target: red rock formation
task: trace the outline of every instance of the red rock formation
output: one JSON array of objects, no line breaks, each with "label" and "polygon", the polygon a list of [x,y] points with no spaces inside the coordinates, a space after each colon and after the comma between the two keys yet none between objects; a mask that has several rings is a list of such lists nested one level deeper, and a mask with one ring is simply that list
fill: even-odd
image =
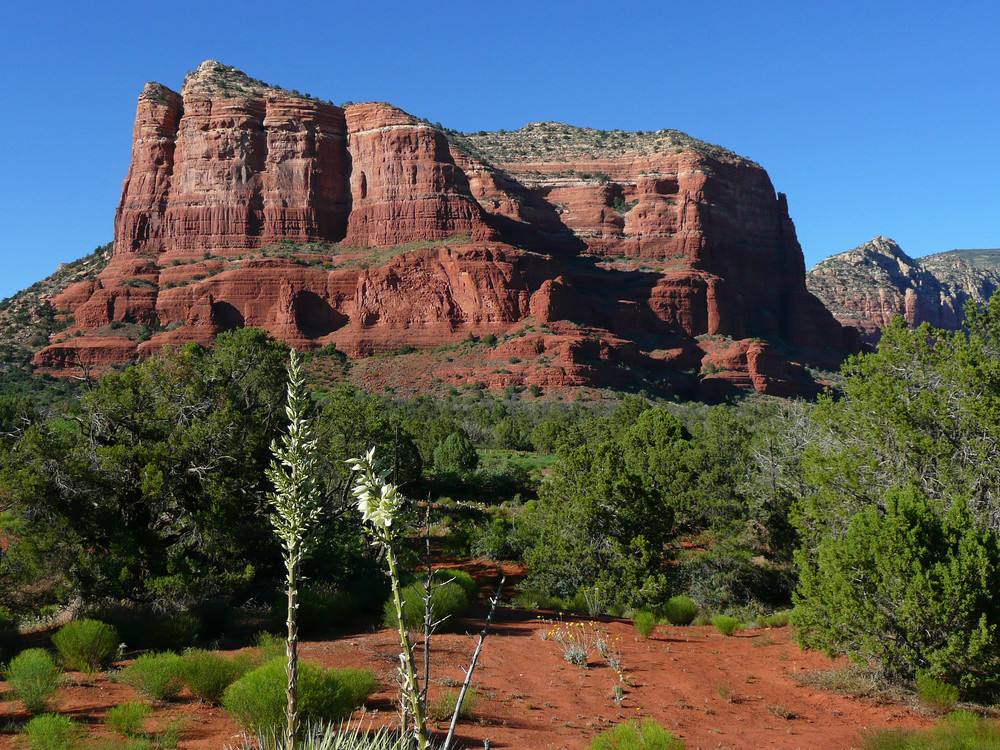
[{"label": "red rock formation", "polygon": [[[147,325],[155,335],[131,346],[132,357],[189,339],[208,344],[220,330],[256,325],[302,349],[333,343],[353,356],[456,342],[471,332],[505,334],[529,324],[548,328],[530,343],[547,365],[490,374],[483,382],[622,386],[634,383],[633,370],[662,387],[716,394],[735,385],[773,393],[810,391],[809,379],[784,356],[829,365],[858,344],[805,289],[802,254],[784,201],[758,164],[671,131],[613,136],[628,142],[607,148],[607,134],[542,123],[511,134],[450,135],[384,103],[336,107],[252,79],[210,60],[188,77],[180,94],[150,83],[139,98],[130,168],[116,217],[114,255],[98,279],[75,284],[53,299],[57,309],[73,315],[75,338],[52,346],[36,355],[36,366],[54,369],[86,356],[99,365],[102,339],[92,337],[109,326]],[[733,352],[722,358],[698,345],[704,335],[728,337]],[[125,360],[129,345],[116,338],[108,349],[107,363]],[[753,340],[781,338],[783,352]]]},{"label": "red rock formation", "polygon": [[855,249],[830,257],[816,265],[807,275],[808,288],[843,324],[853,326],[860,330],[865,341],[873,345],[878,343],[882,329],[894,317],[903,317],[910,328],[926,322],[936,327],[955,330],[960,328],[964,319],[964,306],[969,300],[981,305],[1000,287],[1000,250],[958,250],[912,259],[892,239],[877,237]]},{"label": "red rock formation", "polygon": [[454,163],[446,138],[440,131],[421,123],[403,111],[384,103],[356,104],[347,109],[349,145],[352,160],[351,191],[353,202],[345,244],[360,246],[389,246],[424,240],[440,239],[465,233],[477,239],[484,239],[489,235],[479,207],[472,198],[467,177]]}]

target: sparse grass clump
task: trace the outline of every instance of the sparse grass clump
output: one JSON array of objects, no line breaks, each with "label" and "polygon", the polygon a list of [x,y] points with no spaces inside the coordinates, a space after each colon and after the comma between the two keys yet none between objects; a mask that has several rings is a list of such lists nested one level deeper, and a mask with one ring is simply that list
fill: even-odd
[{"label": "sparse grass clump", "polygon": [[128,737],[134,737],[139,736],[143,733],[144,723],[152,710],[149,705],[136,702],[128,702],[109,709],[106,714],[104,724],[110,727],[123,736]]},{"label": "sparse grass clump", "polygon": [[923,705],[928,709],[937,713],[944,713],[951,710],[959,698],[959,691],[957,687],[936,679],[929,675],[919,675],[916,679],[916,691]]},{"label": "sparse grass clump", "polygon": [[68,669],[80,671],[91,675],[111,664],[117,654],[120,641],[116,630],[111,626],[97,620],[82,619],[71,622],[59,629],[52,638],[53,643],[59,652],[65,665]]},{"label": "sparse grass clump", "polygon": [[[325,669],[307,662],[299,662],[299,715],[304,722],[338,722],[349,716],[369,695],[377,690],[378,684],[374,674],[366,670],[354,669]],[[279,657],[247,673],[227,688],[222,699],[222,705],[245,730],[253,732],[284,725],[285,720],[287,676],[285,658]]]},{"label": "sparse grass clump", "polygon": [[618,725],[599,734],[588,747],[588,750],[685,750],[686,746],[684,742],[652,719],[646,719],[640,724],[634,722]]},{"label": "sparse grass clump", "polygon": [[15,657],[4,671],[4,677],[10,684],[14,696],[22,702],[29,713],[36,716],[49,710],[52,696],[62,683],[63,679],[62,673],[46,650],[36,648],[23,651]]},{"label": "sparse grass clump", "polygon": [[48,714],[37,716],[27,723],[20,733],[24,737],[30,750],[71,750],[78,746],[81,733],[81,728],[68,717],[54,714]]},{"label": "sparse grass clump", "polygon": [[718,615],[713,618],[711,623],[720,634],[727,636],[732,636],[737,629],[739,624],[736,618],[726,615]]},{"label": "sparse grass clump", "polygon": [[641,611],[635,614],[634,623],[636,630],[642,638],[649,638],[652,634],[658,624],[656,616],[652,612],[646,611]]},{"label": "sparse grass clump", "polygon": [[664,615],[669,622],[673,625],[684,626],[691,624],[698,615],[698,606],[690,597],[679,595],[670,598],[664,607]]},{"label": "sparse grass clump", "polygon": [[150,698],[159,701],[167,700],[177,695],[183,686],[180,670],[181,658],[172,652],[161,652],[163,653],[141,655],[119,672],[116,678],[118,682],[129,685]]},{"label": "sparse grass clump", "polygon": [[[437,721],[450,721],[457,703],[459,691],[455,690],[448,690],[443,692],[432,702],[428,706],[428,717]],[[470,689],[465,694],[459,714],[459,718],[465,720],[471,719],[479,702],[479,694]]]}]

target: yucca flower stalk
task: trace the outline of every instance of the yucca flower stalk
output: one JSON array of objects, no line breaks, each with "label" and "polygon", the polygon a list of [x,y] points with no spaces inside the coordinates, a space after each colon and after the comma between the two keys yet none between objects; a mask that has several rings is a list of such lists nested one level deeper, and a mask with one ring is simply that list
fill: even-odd
[{"label": "yucca flower stalk", "polygon": [[272,442],[271,451],[274,458],[265,473],[275,488],[268,498],[273,510],[270,520],[282,544],[286,570],[287,610],[286,668],[288,677],[285,745],[288,750],[295,750],[299,728],[298,705],[298,643],[297,620],[299,571],[302,561],[309,553],[315,539],[315,530],[322,511],[321,496],[316,483],[316,444],[306,412],[310,403],[301,369],[302,357],[292,349],[289,362],[286,412],[289,422],[288,431],[281,440]]},{"label": "yucca flower stalk", "polygon": [[403,610],[404,603],[401,596],[400,575],[393,545],[396,528],[394,522],[404,500],[396,486],[388,480],[389,471],[381,471],[375,459],[375,449],[371,448],[363,457],[346,461],[356,473],[355,482],[352,490],[367,531],[385,551],[390,577],[402,651],[400,658],[401,662],[404,700],[408,703],[413,719],[413,731],[419,750],[428,750],[430,743],[421,697],[421,693],[413,660],[412,645],[406,628]]}]

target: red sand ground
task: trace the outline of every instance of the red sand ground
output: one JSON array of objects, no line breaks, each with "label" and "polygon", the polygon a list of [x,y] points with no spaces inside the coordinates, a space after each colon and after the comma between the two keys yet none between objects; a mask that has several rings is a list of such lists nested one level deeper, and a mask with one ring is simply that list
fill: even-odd
[{"label": "red sand ground", "polygon": [[[466,748],[479,748],[488,737],[493,748],[584,748],[601,729],[631,719],[654,718],[683,738],[690,750],[720,748],[846,749],[855,746],[859,731],[867,727],[928,726],[931,721],[903,705],[878,705],[798,686],[792,677],[810,670],[827,670],[832,663],[820,653],[804,652],[791,642],[788,628],[746,631],[727,638],[710,627],[659,627],[648,641],[640,638],[629,621],[613,621],[597,624],[619,641],[627,684],[622,706],[615,705],[612,694],[618,678],[595,652],[585,670],[562,660],[559,644],[539,637],[546,630],[533,613],[512,609],[499,609],[475,673],[474,686],[481,696],[473,720],[460,724],[458,736]],[[373,633],[357,633],[332,641],[306,642],[302,649],[304,658],[329,666],[364,666],[375,671],[384,687],[367,702],[367,718],[381,724],[395,720],[393,676],[399,647],[394,632],[383,630]],[[200,704],[183,694],[178,701],[158,707],[149,727],[164,726],[168,717],[184,717],[189,722],[180,742],[180,748],[215,749],[238,743],[240,731],[220,708]],[[91,682],[74,673],[77,683],[62,690],[59,710],[88,725],[92,734],[112,737],[99,723],[109,707],[138,697],[134,690],[99,676]],[[462,679],[461,666],[467,663],[475,644],[473,637],[445,633],[433,639],[431,698]],[[23,717],[19,702],[8,700],[0,704],[0,721]],[[0,734],[0,748],[18,747],[14,734]],[[479,627],[474,617],[463,622],[470,630]]]}]

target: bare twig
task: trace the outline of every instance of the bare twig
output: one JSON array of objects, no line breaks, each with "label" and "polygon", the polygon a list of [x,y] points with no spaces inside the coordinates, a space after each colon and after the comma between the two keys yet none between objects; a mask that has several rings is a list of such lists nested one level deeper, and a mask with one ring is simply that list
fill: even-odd
[{"label": "bare twig", "polygon": [[497,606],[501,597],[506,578],[503,573],[496,593],[490,600],[491,606],[483,627],[479,635],[479,640],[471,660],[469,668],[465,672],[465,678],[456,703],[446,739],[442,746],[441,750],[449,750],[454,734],[463,702],[471,681],[472,675],[475,668]]}]

